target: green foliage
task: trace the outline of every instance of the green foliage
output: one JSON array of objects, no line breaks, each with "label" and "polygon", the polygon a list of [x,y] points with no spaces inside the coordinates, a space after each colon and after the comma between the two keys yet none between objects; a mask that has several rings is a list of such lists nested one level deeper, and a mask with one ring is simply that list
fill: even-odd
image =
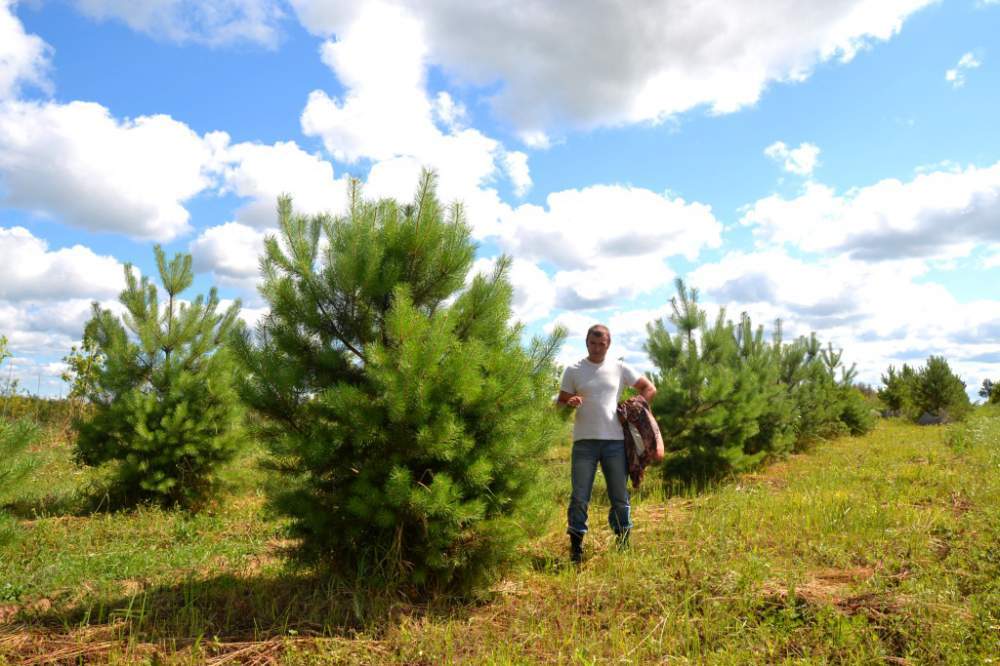
[{"label": "green foliage", "polygon": [[105,356],[94,339],[85,337],[80,347],[73,346],[69,354],[62,358],[67,367],[61,375],[61,379],[70,384],[70,390],[67,397],[71,400],[78,400],[84,398],[94,391],[99,369],[105,363]]},{"label": "green foliage", "polygon": [[7,498],[16,493],[17,489],[34,467],[34,463],[26,455],[28,447],[37,439],[39,432],[38,427],[28,419],[20,419],[11,421],[6,419],[0,419],[0,498]]},{"label": "green foliage", "polygon": [[965,389],[965,385],[958,376],[952,372],[946,360],[939,356],[930,356],[925,366],[914,369],[905,364],[897,374],[893,366],[889,367],[887,373],[882,376],[883,387],[878,390],[879,397],[892,413],[916,420],[925,414],[945,420],[962,420],[970,413],[972,406]]},{"label": "green foliage", "polygon": [[[23,482],[36,467],[36,462],[29,456],[28,447],[38,438],[38,428],[31,421],[24,419],[9,421],[0,417],[0,500],[5,500],[15,496]],[[0,548],[14,537],[15,523],[0,509]]]},{"label": "green foliage", "polygon": [[503,256],[490,277],[479,275],[463,290],[475,253],[460,205],[443,210],[436,199],[434,174],[424,173],[413,205],[362,200],[357,183],[352,186],[349,210],[342,218],[296,216],[287,197],[279,201],[280,236],[267,239],[262,292],[272,309],[254,336],[244,332],[235,345],[246,369],[241,388],[242,397],[263,417],[260,430],[284,479],[272,497],[275,508],[292,518],[292,532],[303,540],[302,555],[331,558],[335,568],[372,584],[463,587],[483,581],[511,557],[517,544],[541,525],[544,490],[536,481],[541,457],[563,426],[548,403],[557,386],[553,358],[564,336],[562,331],[523,350],[520,326],[509,326],[511,289],[506,277],[511,261]]},{"label": "green foliage", "polygon": [[219,301],[214,287],[206,300],[201,294],[192,303],[180,302],[178,296],[192,284],[191,256],[178,254],[168,263],[160,246],[155,247],[158,270],[168,301],[161,309],[156,286],[145,276],[138,280],[130,264],[125,267],[126,288],[119,297],[126,311],[122,319],[94,302],[92,319],[86,325],[82,351],[70,355],[74,391],[90,403],[90,410],[73,424],[77,430],[76,457],[82,464],[97,465],[111,461],[117,462],[117,490],[129,501],[144,499],[196,508],[209,497],[218,466],[232,457],[241,441],[239,401],[233,385],[236,367],[225,341],[237,324],[238,302],[219,314]]},{"label": "green foliage", "polygon": [[881,379],[883,386],[878,391],[878,396],[892,415],[905,415],[915,418],[920,414],[913,414],[915,409],[914,400],[917,378],[917,372],[905,363],[898,374],[891,364],[886,373],[882,375]]},{"label": "green foliage", "polygon": [[913,396],[914,404],[919,412],[944,417],[949,420],[962,420],[971,410],[971,404],[965,389],[965,383],[951,371],[949,364],[943,356],[931,356],[918,374]]},{"label": "green foliage", "polygon": [[[16,394],[18,386],[18,380],[14,379],[8,374],[6,379],[0,376],[0,396],[8,398]],[[0,335],[0,367],[8,359],[12,357],[9,347],[9,342],[6,336]]]},{"label": "green foliage", "polygon": [[841,353],[829,345],[823,349],[814,335],[783,344],[780,320],[768,342],[761,327],[754,328],[749,316],[744,313],[738,325],[726,319],[721,308],[711,325],[704,310],[698,306],[697,291],[676,280],[678,295],[670,300],[673,312],[667,321],[661,320],[649,324],[646,350],[658,372],[654,379],[658,390],[653,406],[669,449],[682,453],[672,464],[685,470],[683,474],[705,476],[752,467],[769,455],[778,455],[815,439],[844,433],[861,434],[874,428],[874,417],[862,394],[852,386],[854,369],[841,366]]},{"label": "green foliage", "polygon": [[[752,350],[743,355],[731,322],[726,322],[724,309],[710,325],[705,312],[698,305],[696,289],[689,290],[679,278],[676,283],[678,295],[670,300],[673,312],[669,320],[677,332],[671,335],[663,319],[650,324],[645,349],[660,373],[653,379],[658,388],[653,410],[659,420],[665,443],[673,450],[684,451],[692,461],[697,459],[702,467],[723,464],[728,460],[734,467],[747,467],[761,457],[764,447],[755,440],[752,453],[744,448],[759,431],[758,421],[774,384],[765,388],[754,370],[755,362],[767,366],[759,351],[753,348],[753,340],[743,337],[742,342]],[[744,319],[741,334],[750,321]]]},{"label": "green foliage", "polygon": [[1000,404],[1000,382],[995,382],[989,379],[984,379],[978,394],[988,403],[993,404]]}]

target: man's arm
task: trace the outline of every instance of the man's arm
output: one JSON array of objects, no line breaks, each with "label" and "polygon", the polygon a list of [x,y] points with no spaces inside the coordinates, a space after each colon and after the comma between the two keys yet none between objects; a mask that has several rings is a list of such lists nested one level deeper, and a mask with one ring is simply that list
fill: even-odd
[{"label": "man's arm", "polygon": [[570,393],[563,390],[560,390],[557,400],[558,404],[564,404],[571,407],[577,407],[581,405],[583,400],[580,395]]},{"label": "man's arm", "polygon": [[650,380],[645,377],[640,377],[633,386],[646,401],[650,406],[657,392],[655,387]]}]

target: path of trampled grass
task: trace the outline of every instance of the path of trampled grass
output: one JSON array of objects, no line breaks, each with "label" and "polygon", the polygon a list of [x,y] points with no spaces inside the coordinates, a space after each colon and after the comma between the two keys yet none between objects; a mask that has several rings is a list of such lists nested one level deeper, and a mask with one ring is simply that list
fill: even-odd
[{"label": "path of trampled grass", "polygon": [[73,471],[64,445],[50,444],[41,484],[28,496],[5,500],[20,517],[21,537],[0,556],[0,663],[41,663],[56,656],[66,661],[257,663],[657,663],[984,663],[1000,654],[1000,416],[981,413],[966,426],[920,427],[885,421],[868,437],[821,443],[812,451],[703,492],[668,498],[654,471],[635,500],[636,528],[631,551],[620,555],[611,546],[600,489],[596,491],[586,561],[579,571],[565,565],[562,496],[568,489],[565,447],[545,462],[551,480],[552,520],[546,535],[526,548],[524,563],[477,603],[439,599],[419,605],[384,597],[361,597],[315,573],[292,569],[284,559],[281,523],[262,513],[261,475],[245,460],[231,472],[232,493],[210,512],[193,518],[152,508],[122,513],[85,513],[77,492],[91,480]]}]

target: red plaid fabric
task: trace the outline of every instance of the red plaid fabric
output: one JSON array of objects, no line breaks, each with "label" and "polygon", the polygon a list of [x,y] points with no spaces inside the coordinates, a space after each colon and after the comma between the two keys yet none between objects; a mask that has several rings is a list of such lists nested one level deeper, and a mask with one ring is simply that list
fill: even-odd
[{"label": "red plaid fabric", "polygon": [[634,488],[638,488],[643,478],[645,469],[649,464],[662,461],[664,457],[664,445],[658,425],[645,399],[641,396],[635,396],[620,403],[617,408],[617,415],[623,429],[626,455],[630,479]]}]

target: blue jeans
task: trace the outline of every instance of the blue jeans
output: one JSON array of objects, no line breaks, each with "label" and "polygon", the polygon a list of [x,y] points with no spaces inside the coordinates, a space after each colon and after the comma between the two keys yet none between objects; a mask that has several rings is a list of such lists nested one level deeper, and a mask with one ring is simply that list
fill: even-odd
[{"label": "blue jeans", "polygon": [[572,448],[571,465],[572,492],[568,509],[568,533],[585,534],[587,529],[588,508],[598,463],[600,463],[605,480],[611,506],[609,511],[608,520],[613,531],[619,535],[632,528],[630,516],[630,498],[627,488],[627,467],[624,445],[624,440],[605,440],[583,439],[575,441]]}]

